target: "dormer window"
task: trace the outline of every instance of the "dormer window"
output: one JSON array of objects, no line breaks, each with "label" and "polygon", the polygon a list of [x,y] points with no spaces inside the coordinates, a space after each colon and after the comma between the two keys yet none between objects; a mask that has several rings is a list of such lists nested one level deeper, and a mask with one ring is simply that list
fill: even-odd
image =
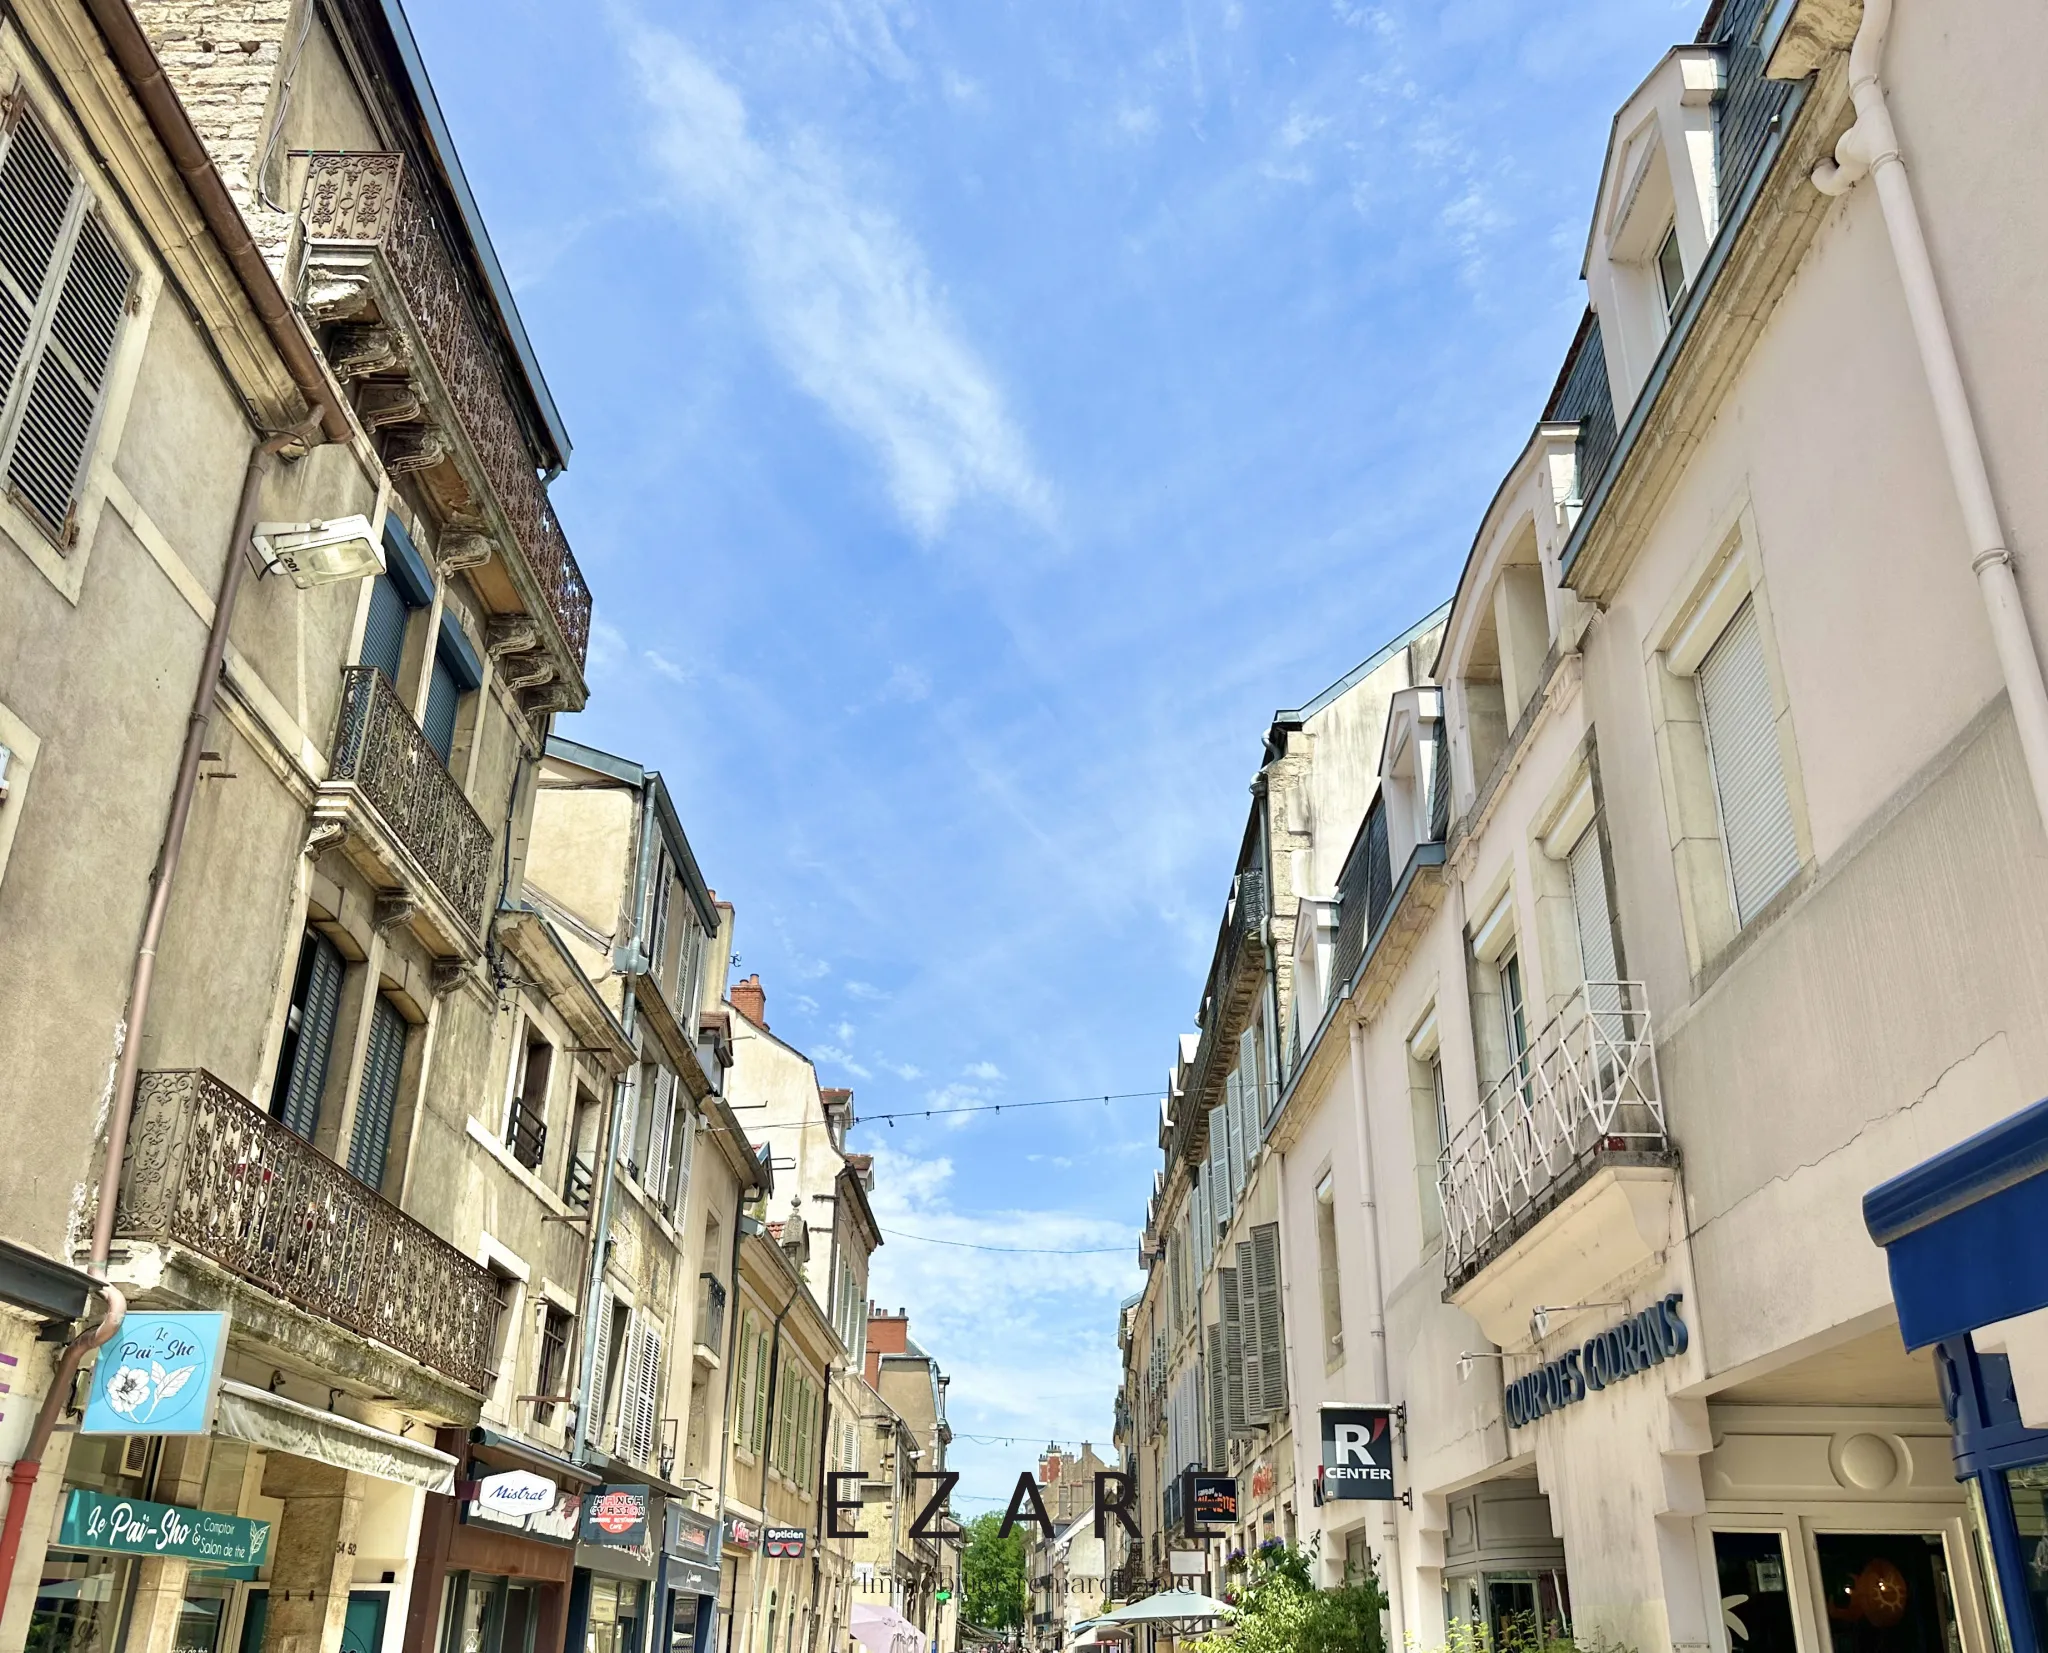
[{"label": "dormer window", "polygon": [[1667,230],[1657,254],[1657,273],[1664,303],[1667,322],[1674,319],[1686,290],[1683,262],[1675,221]]}]

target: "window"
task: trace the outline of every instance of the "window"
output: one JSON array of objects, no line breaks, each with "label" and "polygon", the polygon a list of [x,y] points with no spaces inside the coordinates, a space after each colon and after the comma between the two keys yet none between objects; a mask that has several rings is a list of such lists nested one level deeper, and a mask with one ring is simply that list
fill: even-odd
[{"label": "window", "polygon": [[545,1155],[547,1097],[551,1075],[553,1047],[542,1033],[529,1026],[521,1061],[516,1069],[504,1140],[518,1162],[529,1169],[539,1169]]},{"label": "window", "polygon": [[672,1216],[679,1217],[686,1207],[690,1180],[694,1162],[695,1115],[687,1095],[677,1086],[674,1093],[668,1149],[669,1164],[661,1199],[662,1203]]},{"label": "window", "polygon": [[0,164],[0,374],[6,386],[0,421],[7,491],[61,549],[76,543],[78,492],[102,408],[108,371],[136,276],[94,206],[90,192],[72,172],[34,112],[18,104]]},{"label": "window", "polygon": [[1342,1364],[1344,1351],[1336,1214],[1334,1207],[1334,1178],[1326,1174],[1316,1189],[1315,1219],[1320,1272],[1326,1370]]},{"label": "window", "polygon": [[1754,601],[1747,598],[1700,661],[1696,678],[1737,923],[1747,924],[1798,871],[1800,858],[1779,743],[1774,703]]},{"label": "window", "polygon": [[522,1283],[516,1275],[495,1259],[485,1264],[494,1288],[494,1323],[492,1337],[493,1356],[491,1373],[494,1383],[500,1374],[511,1368],[517,1357],[518,1327],[517,1304]]},{"label": "window", "polygon": [[391,574],[382,574],[373,579],[368,613],[359,659],[360,664],[376,667],[395,688],[402,670],[405,640],[412,612],[425,604],[414,603]]},{"label": "window", "polygon": [[[535,1387],[536,1395],[550,1397],[559,1393],[567,1369],[567,1353],[573,1317],[565,1310],[551,1303],[546,1308],[541,1331],[539,1361]],[[533,1415],[536,1423],[545,1426],[552,1423],[556,1402],[545,1398],[536,1402]]]},{"label": "window", "polygon": [[631,1324],[631,1311],[628,1305],[617,1301],[610,1288],[606,1286],[602,1291],[598,1323],[605,1333],[605,1356],[601,1383],[593,1400],[600,1430],[619,1385],[624,1366]]},{"label": "window", "polygon": [[1529,1044],[1523,982],[1518,953],[1511,950],[1502,959],[1497,968],[1508,1071],[1519,1076],[1525,1106],[1533,1106],[1529,1061]]},{"label": "window", "polygon": [[271,1114],[299,1136],[311,1142],[317,1129],[328,1072],[345,969],[343,958],[335,944],[316,931],[308,931],[303,941],[271,1098]]},{"label": "window", "polygon": [[1683,263],[1675,221],[1667,230],[1656,256],[1656,270],[1667,321],[1673,320],[1686,291]]},{"label": "window", "polygon": [[586,1210],[592,1201],[596,1167],[599,1151],[598,1137],[601,1126],[602,1111],[598,1100],[579,1085],[576,1089],[572,1122],[570,1150],[564,1175],[563,1200],[573,1210]]},{"label": "window", "polygon": [[1427,1065],[1429,1082],[1434,1101],[1438,1156],[1447,1153],[1451,1138],[1442,1061],[1439,1054],[1432,1056]]},{"label": "window", "polygon": [[380,994],[374,1000],[369,1038],[347,1160],[350,1173],[374,1189],[382,1189],[387,1164],[390,1139],[403,1070],[409,1026],[391,998]]}]

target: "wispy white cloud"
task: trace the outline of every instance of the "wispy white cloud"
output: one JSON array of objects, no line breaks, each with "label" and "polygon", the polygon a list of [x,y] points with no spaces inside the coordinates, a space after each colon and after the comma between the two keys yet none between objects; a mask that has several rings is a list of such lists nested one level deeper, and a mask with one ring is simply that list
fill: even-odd
[{"label": "wispy white cloud", "polygon": [[862,980],[850,979],[844,983],[844,990],[848,997],[865,1002],[877,1002],[886,1001],[890,996],[885,990]]},{"label": "wispy white cloud", "polygon": [[968,1077],[987,1082],[1000,1081],[1004,1076],[1000,1068],[993,1062],[982,1060],[967,1065],[963,1071]]},{"label": "wispy white cloud", "polygon": [[857,1078],[865,1080],[872,1077],[871,1071],[855,1059],[852,1053],[836,1045],[823,1044],[812,1046],[809,1053],[814,1063],[834,1067]]},{"label": "wispy white cloud", "polygon": [[924,1078],[923,1070],[913,1064],[893,1062],[882,1058],[878,1064],[886,1071],[903,1081],[909,1082]]},{"label": "wispy white cloud", "polygon": [[686,667],[670,659],[655,649],[647,649],[642,651],[642,660],[657,674],[679,684],[686,684],[692,681],[692,674]]},{"label": "wispy white cloud", "polygon": [[[959,326],[916,238],[882,204],[861,198],[821,139],[806,132],[775,142],[756,133],[742,94],[675,34],[640,22],[624,23],[653,131],[653,150],[675,202],[705,217],[736,250],[762,330],[787,371],[829,414],[876,452],[899,514],[927,542],[942,534],[956,509],[969,499],[987,499],[1049,524],[1053,499],[999,386]],[[887,8],[871,3],[836,8],[847,28],[883,64],[896,44]]]}]

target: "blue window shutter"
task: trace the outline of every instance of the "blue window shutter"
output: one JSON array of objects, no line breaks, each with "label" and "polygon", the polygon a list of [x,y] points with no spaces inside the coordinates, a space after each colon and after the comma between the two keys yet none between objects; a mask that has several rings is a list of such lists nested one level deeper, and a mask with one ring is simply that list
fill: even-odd
[{"label": "blue window shutter", "polygon": [[445,765],[451,757],[456,718],[462,691],[446,650],[442,649],[436,653],[423,727],[425,737]]},{"label": "blue window shutter", "polygon": [[298,985],[290,1015],[284,1068],[271,1110],[291,1131],[310,1142],[317,1128],[337,1018],[345,964],[339,951],[327,938],[314,931],[307,936],[302,953]]},{"label": "blue window shutter", "polygon": [[410,609],[403,594],[388,575],[379,575],[373,583],[369,614],[360,655],[360,664],[377,667],[395,688],[398,681]]},{"label": "blue window shutter", "polygon": [[348,1156],[349,1172],[373,1189],[381,1189],[404,1059],[408,1024],[389,999],[381,995],[375,1001],[368,1049]]}]

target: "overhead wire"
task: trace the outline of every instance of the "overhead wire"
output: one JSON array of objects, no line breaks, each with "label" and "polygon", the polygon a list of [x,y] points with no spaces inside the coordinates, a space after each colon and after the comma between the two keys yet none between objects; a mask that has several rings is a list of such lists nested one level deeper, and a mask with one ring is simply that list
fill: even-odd
[{"label": "overhead wire", "polygon": [[1002,1246],[952,1240],[915,1234],[884,1227],[880,1231],[895,1238],[947,1247],[997,1253],[1064,1256],[1079,1256],[1125,1254],[1133,1249],[1132,1244],[1099,1248],[1047,1248]]}]

